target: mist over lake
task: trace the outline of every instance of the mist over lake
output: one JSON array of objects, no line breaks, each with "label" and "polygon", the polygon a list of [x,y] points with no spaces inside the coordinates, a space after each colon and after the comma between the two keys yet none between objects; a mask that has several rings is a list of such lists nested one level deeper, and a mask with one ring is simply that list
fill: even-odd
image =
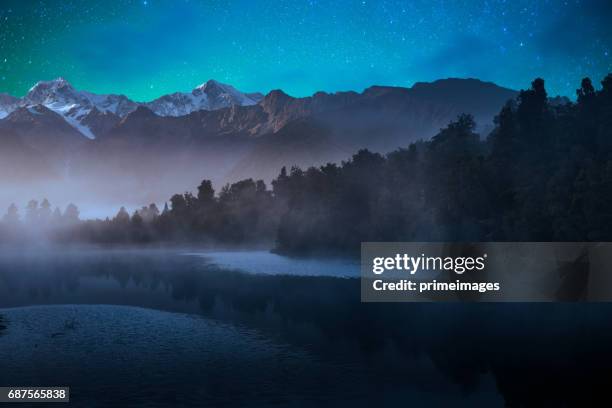
[{"label": "mist over lake", "polygon": [[[353,260],[317,259],[319,271],[329,266],[326,274],[307,275],[303,260],[282,259],[286,271],[272,270],[280,261],[263,251],[244,252],[220,251],[67,248],[42,251],[4,250],[0,253],[0,313],[4,328],[0,330],[0,352],[4,369],[0,373],[0,384],[69,384],[72,388],[71,402],[76,406],[104,406],[120,399],[125,406],[137,405],[145,394],[150,406],[276,406],[325,406],[394,406],[409,399],[421,405],[504,406],[504,400],[528,407],[539,398],[562,401],[577,399],[585,391],[603,392],[609,377],[598,376],[610,366],[605,354],[596,354],[612,341],[611,305],[601,304],[365,304],[359,302],[359,280],[346,272],[358,268]],[[228,267],[234,263],[244,269]]]}]

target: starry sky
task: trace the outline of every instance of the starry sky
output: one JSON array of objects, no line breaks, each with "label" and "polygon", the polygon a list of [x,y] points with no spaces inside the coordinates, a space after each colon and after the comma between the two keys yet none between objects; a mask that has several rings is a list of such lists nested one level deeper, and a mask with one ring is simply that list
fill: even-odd
[{"label": "starry sky", "polygon": [[549,93],[573,96],[581,78],[589,75],[597,84],[612,68],[612,0],[577,1],[467,0],[423,0],[405,1],[363,0],[281,0],[267,1],[245,0],[140,0],[104,1],[48,0],[44,1],[0,0],[0,90],[21,97],[35,82],[63,76],[77,88],[100,93],[121,93],[140,101],[152,99],[166,93],[189,90],[211,78],[249,92],[282,89],[293,96],[306,96],[316,91],[361,90],[373,84],[405,86],[446,77],[474,77],[517,89],[526,88],[535,76],[545,77]]}]

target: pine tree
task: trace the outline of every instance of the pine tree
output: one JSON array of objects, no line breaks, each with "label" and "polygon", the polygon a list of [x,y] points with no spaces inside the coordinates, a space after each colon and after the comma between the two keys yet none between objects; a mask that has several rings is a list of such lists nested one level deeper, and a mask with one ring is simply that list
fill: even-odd
[{"label": "pine tree", "polygon": [[17,206],[13,203],[8,207],[6,214],[3,217],[3,222],[7,223],[8,224],[14,224],[19,223],[20,219]]}]

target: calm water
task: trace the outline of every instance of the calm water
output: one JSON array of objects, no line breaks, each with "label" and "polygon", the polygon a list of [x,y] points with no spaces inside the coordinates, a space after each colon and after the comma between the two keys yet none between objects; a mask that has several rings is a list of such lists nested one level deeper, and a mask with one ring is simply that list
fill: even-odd
[{"label": "calm water", "polygon": [[86,407],[129,406],[417,406],[489,407],[504,406],[587,406],[589,399],[606,394],[612,385],[612,305],[600,304],[361,304],[359,299],[358,263],[338,260],[294,260],[262,252],[124,251],[101,250],[16,252],[0,251],[0,385],[71,385],[73,405]]},{"label": "calm water", "polygon": [[187,256],[197,256],[203,258],[210,264],[219,268],[237,270],[253,274],[280,275],[319,276],[342,277],[360,277],[360,267],[359,260],[330,258],[321,259],[311,258],[291,258],[264,251],[209,251],[207,252],[183,252]]}]

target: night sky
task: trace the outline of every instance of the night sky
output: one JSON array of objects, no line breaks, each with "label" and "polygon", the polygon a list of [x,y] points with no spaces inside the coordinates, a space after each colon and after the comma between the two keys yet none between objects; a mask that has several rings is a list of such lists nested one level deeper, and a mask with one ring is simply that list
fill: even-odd
[{"label": "night sky", "polygon": [[372,84],[409,86],[416,82],[448,77],[475,77],[518,89],[527,87],[535,76],[546,78],[549,93],[573,96],[581,78],[588,75],[598,83],[612,68],[612,1],[442,1],[434,0],[412,1],[281,1],[197,1],[193,0],[87,1],[2,1],[0,6],[0,90],[20,97],[37,81],[63,76],[77,88],[102,93],[122,93],[136,100],[147,100],[169,92],[186,91],[211,78],[231,84],[244,91],[267,91],[280,88],[295,96],[309,95],[316,91],[360,90]]}]

